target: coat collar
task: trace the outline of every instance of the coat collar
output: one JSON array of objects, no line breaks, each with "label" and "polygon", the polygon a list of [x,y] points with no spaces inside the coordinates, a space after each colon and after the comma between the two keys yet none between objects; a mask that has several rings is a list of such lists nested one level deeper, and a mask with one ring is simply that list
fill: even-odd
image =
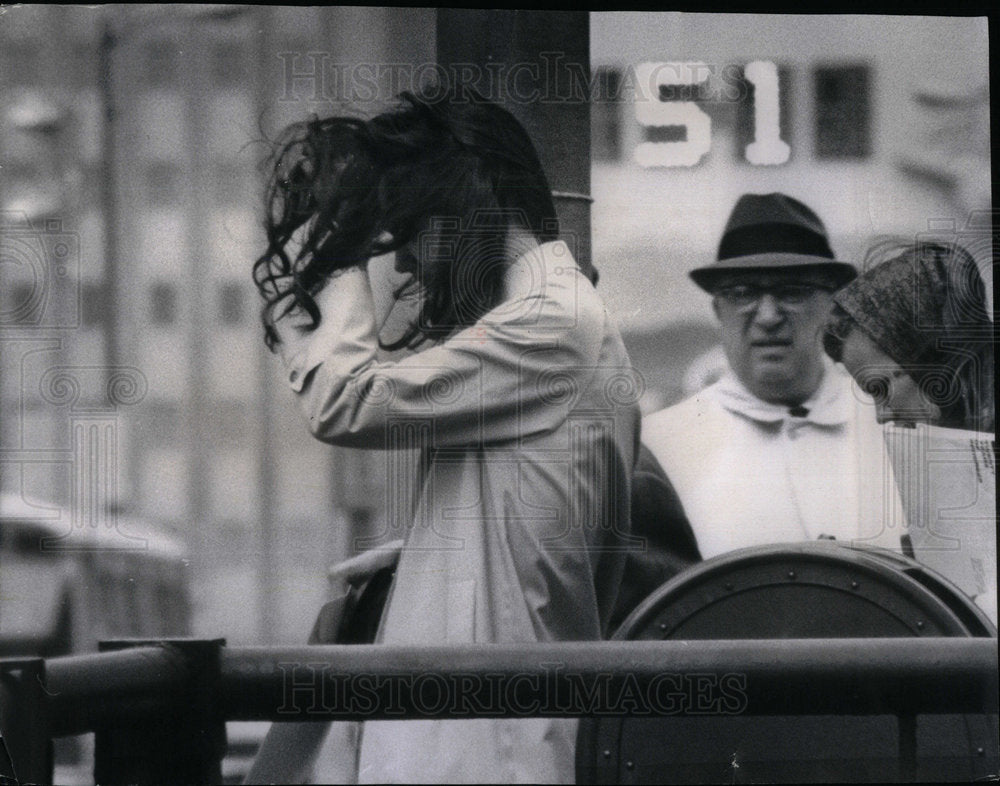
[{"label": "coat collar", "polygon": [[514,300],[542,293],[548,286],[568,286],[570,281],[578,274],[582,275],[566,243],[559,240],[539,244],[522,253],[504,272],[504,288],[505,300]]},{"label": "coat collar", "polygon": [[850,389],[845,372],[830,362],[824,359],[824,374],[819,388],[802,406],[809,410],[805,417],[792,417],[787,406],[768,403],[758,398],[745,388],[730,370],[715,384],[706,389],[704,395],[714,400],[730,412],[761,423],[777,423],[785,421],[805,422],[820,426],[839,426],[849,421],[851,412]]}]

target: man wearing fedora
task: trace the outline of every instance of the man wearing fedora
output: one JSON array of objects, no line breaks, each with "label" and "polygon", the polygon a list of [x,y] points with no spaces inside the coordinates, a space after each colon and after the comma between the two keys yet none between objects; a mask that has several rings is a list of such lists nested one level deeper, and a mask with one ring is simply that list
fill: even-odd
[{"label": "man wearing fedora", "polygon": [[857,275],[852,265],[835,259],[822,221],[808,206],[782,193],[746,194],[739,199],[726,226],[715,263],[690,272],[695,283],[712,296],[712,308],[720,323],[728,370],[720,380],[681,403],[647,416],[642,423],[642,440],[662,466],[678,494],[704,559],[741,547],[824,538],[899,549],[901,532],[890,524],[893,503],[882,489],[894,489],[872,403],[855,387],[846,372],[828,362],[820,344],[835,290]]}]

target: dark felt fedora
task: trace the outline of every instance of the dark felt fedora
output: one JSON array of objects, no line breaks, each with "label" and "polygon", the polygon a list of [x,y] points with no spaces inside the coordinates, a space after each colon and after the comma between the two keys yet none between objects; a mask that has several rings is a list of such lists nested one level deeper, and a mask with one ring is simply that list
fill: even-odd
[{"label": "dark felt fedora", "polygon": [[782,193],[760,194],[745,194],[739,198],[730,216],[721,240],[716,260],[713,264],[690,271],[690,276],[699,287],[710,292],[722,274],[753,269],[801,269],[805,272],[822,272],[830,277],[838,287],[857,276],[857,271],[851,264],[836,260],[830,246],[826,230],[820,218],[806,205]]}]

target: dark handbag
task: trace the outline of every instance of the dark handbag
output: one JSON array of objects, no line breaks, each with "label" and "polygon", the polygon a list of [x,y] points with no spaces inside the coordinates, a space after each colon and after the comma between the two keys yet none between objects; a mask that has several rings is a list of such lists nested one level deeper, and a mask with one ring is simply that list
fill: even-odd
[{"label": "dark handbag", "polygon": [[395,574],[395,566],[379,568],[367,581],[357,585],[352,584],[345,594],[325,604],[321,609],[308,640],[308,644],[367,644],[374,643],[381,618]]},{"label": "dark handbag", "polygon": [[[331,571],[331,576],[338,574],[345,580],[347,589],[321,608],[308,640],[309,644],[367,644],[375,641],[382,614],[391,589],[401,544],[391,544],[381,563],[391,563],[369,570],[363,566],[357,570],[350,567],[359,563],[359,558],[342,563]],[[330,729],[331,721],[321,721],[273,723],[264,739],[244,782],[248,784],[273,783],[307,783],[317,755]]]}]

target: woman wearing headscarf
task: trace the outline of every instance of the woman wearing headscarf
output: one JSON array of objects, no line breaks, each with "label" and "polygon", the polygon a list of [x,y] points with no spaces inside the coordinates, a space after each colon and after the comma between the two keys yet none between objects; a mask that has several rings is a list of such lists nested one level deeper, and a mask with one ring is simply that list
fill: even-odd
[{"label": "woman wearing headscarf", "polygon": [[995,429],[993,323],[988,312],[985,287],[974,257],[961,246],[932,243],[906,244],[893,243],[876,246],[868,255],[864,272],[834,295],[835,306],[824,344],[827,352],[835,361],[842,362],[862,388],[875,399],[879,421],[922,422],[944,427],[989,432]]},{"label": "woman wearing headscarf", "polygon": [[[879,245],[869,255],[869,262],[882,260],[834,295],[835,308],[824,346],[833,359],[841,362],[864,390],[875,399],[879,421],[908,426],[927,424],[919,429],[889,429],[886,434],[908,524],[904,549],[967,592],[996,624],[995,496],[987,469],[995,465],[994,440],[981,433],[994,431],[993,325],[988,312],[985,287],[973,256],[958,245],[929,244]],[[944,447],[949,461],[935,463],[926,458]]]}]

